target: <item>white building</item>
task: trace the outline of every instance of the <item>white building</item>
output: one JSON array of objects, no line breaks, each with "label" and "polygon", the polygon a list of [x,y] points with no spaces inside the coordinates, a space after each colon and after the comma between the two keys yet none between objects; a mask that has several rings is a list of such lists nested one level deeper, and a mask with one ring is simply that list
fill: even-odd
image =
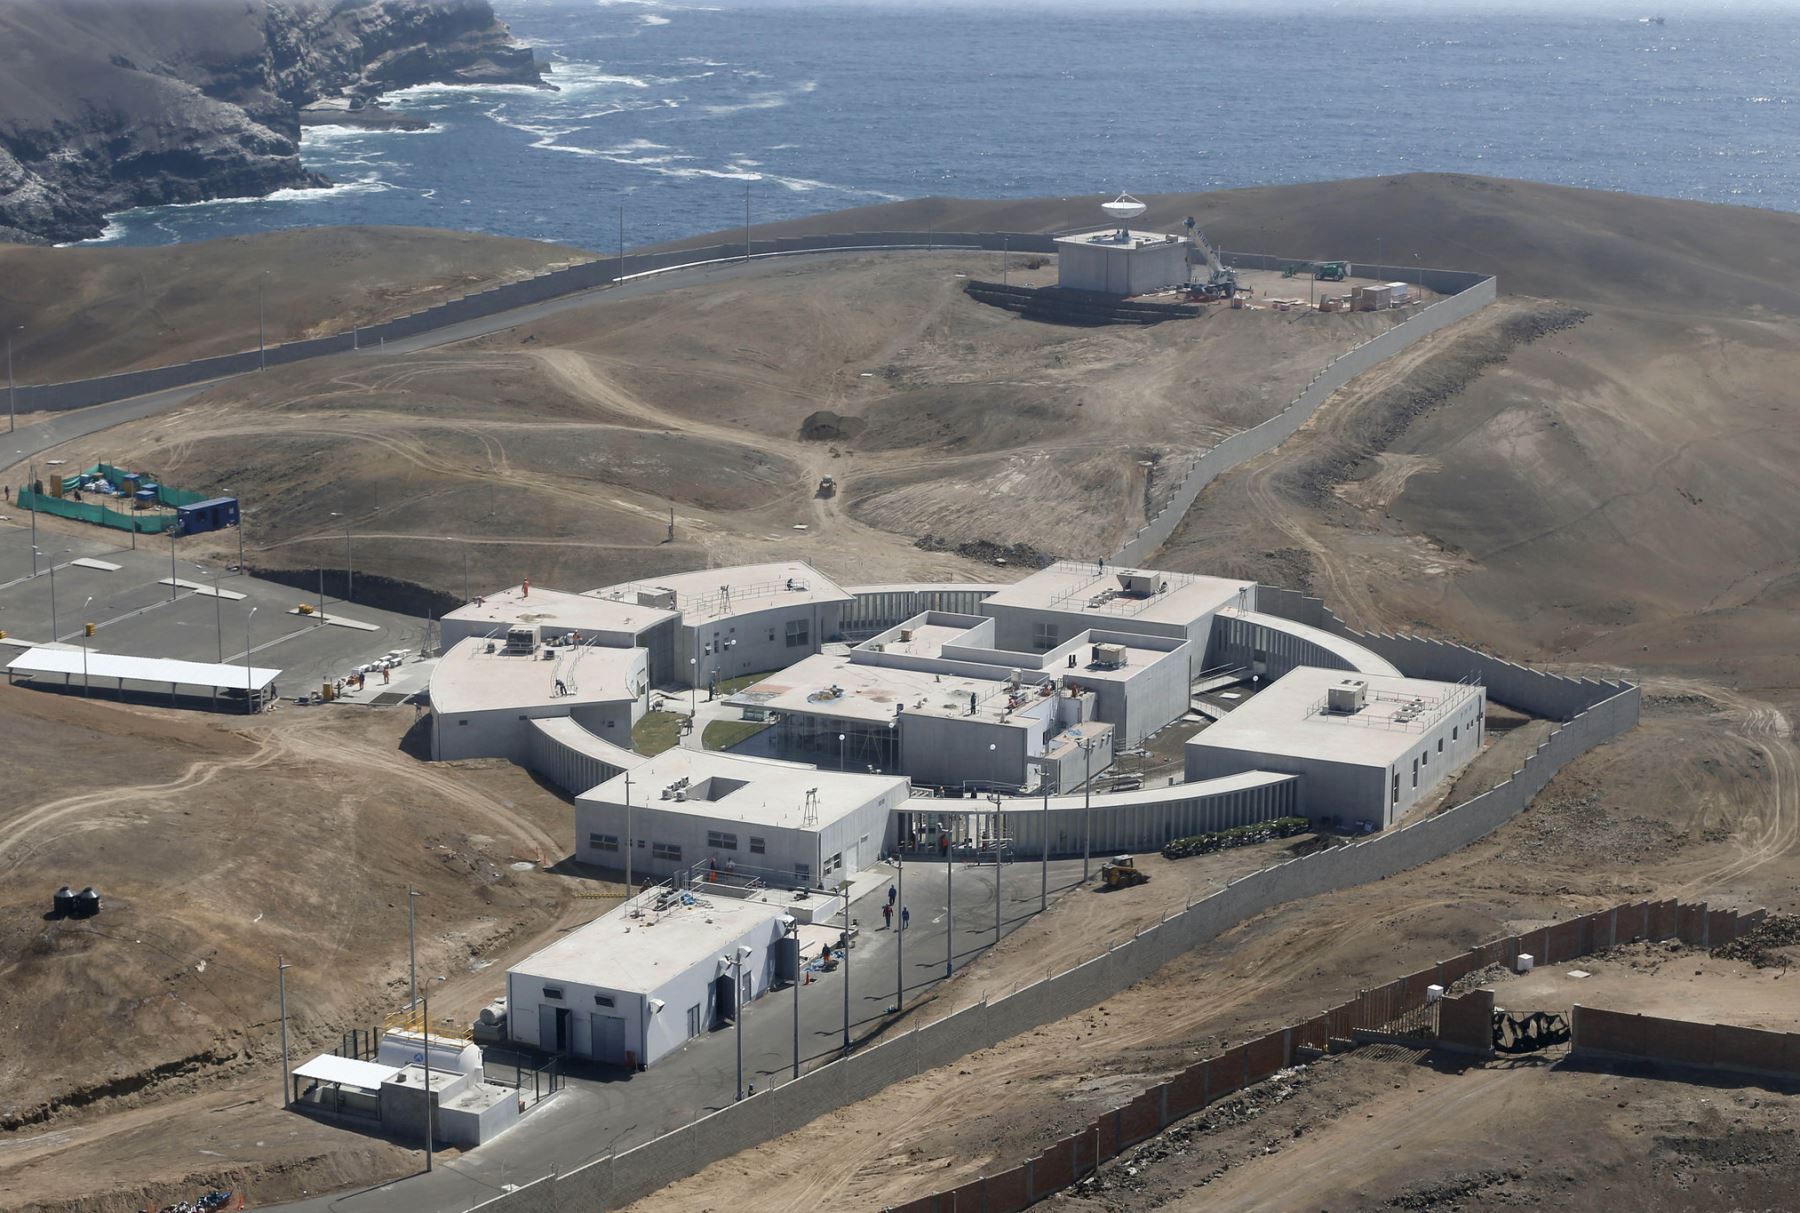
[{"label": "white building", "polygon": [[712,894],[701,885],[688,892],[665,892],[659,904],[642,897],[565,936],[510,968],[507,977],[508,1037],[544,1051],[633,1067],[649,1065],[737,1012],[736,985],[741,979],[744,1003],[762,995],[777,979],[778,945],[797,918],[776,905]]},{"label": "white building", "polygon": [[560,591],[524,584],[479,597],[443,615],[440,621],[441,648],[447,651],[465,638],[476,637],[505,642],[510,634],[531,632],[533,643],[561,638],[571,633],[580,633],[582,642],[617,648],[651,645],[649,637],[659,628],[673,624],[675,611],[642,603]]},{"label": "white building", "polygon": [[911,794],[907,779],[892,775],[846,774],[795,763],[676,747],[653,757],[641,765],[576,797],[576,856],[581,862],[622,870],[624,846],[633,842],[632,876],[658,879],[713,863],[718,870],[759,877],[774,888],[833,886],[891,849],[892,812]]},{"label": "white building", "polygon": [[1187,245],[1180,237],[1169,234],[1111,228],[1056,238],[1055,244],[1058,257],[1058,285],[1063,288],[1123,296],[1135,296],[1185,286],[1188,281]]},{"label": "white building", "polygon": [[657,608],[678,614],[667,673],[655,658],[651,669],[656,685],[708,686],[709,682],[784,667],[818,650],[824,642],[839,637],[844,609],[856,601],[852,595],[805,562],[793,561],[700,570],[603,588],[582,596]]},{"label": "white building", "polygon": [[1190,675],[1197,678],[1206,665],[1214,617],[1222,607],[1254,610],[1256,583],[1190,574],[1118,567],[1100,563],[1061,561],[997,591],[983,602],[980,613],[995,618],[997,648],[1041,653],[1057,649],[1079,633],[1092,629],[1189,640]]},{"label": "white building", "polygon": [[646,649],[568,643],[509,646],[505,641],[472,636],[457,642],[439,661],[430,680],[432,755],[435,760],[500,756],[529,767],[532,750],[531,719],[567,717],[597,737],[628,750],[632,726],[646,709],[649,682]]},{"label": "white building", "polygon": [[1369,822],[1387,829],[1479,753],[1484,733],[1485,691],[1481,686],[1304,667],[1286,674],[1185,744],[1185,775],[1189,783],[1250,771],[1278,772],[1301,775],[1300,812],[1316,821]]}]

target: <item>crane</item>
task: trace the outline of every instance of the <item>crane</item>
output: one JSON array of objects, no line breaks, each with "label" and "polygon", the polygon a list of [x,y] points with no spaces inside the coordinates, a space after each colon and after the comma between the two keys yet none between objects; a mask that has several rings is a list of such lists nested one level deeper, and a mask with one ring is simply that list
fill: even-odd
[{"label": "crane", "polygon": [[1216,250],[1199,229],[1194,218],[1190,216],[1185,221],[1188,248],[1187,260],[1190,267],[1204,264],[1208,271],[1208,279],[1203,283],[1194,284],[1194,289],[1206,297],[1230,299],[1240,290],[1235,271],[1224,266]]}]

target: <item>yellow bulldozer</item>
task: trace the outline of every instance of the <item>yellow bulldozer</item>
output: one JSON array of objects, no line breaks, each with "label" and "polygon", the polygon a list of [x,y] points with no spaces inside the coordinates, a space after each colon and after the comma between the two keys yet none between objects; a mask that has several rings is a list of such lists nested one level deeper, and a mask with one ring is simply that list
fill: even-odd
[{"label": "yellow bulldozer", "polygon": [[1100,869],[1101,881],[1106,888],[1114,889],[1130,887],[1147,883],[1149,878],[1145,872],[1135,867],[1133,857],[1128,855],[1119,855],[1109,862],[1102,865]]}]

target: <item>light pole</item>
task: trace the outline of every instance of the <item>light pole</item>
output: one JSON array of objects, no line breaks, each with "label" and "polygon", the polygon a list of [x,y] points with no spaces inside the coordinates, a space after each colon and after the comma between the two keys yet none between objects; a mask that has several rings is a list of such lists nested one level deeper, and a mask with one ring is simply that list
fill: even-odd
[{"label": "light pole", "polygon": [[253,672],[251,664],[251,627],[254,616],[258,608],[253,605],[246,618],[246,645],[244,657],[246,670],[246,714],[250,714],[252,710],[253,682]]},{"label": "light pole", "polygon": [[840,771],[846,770],[846,757],[845,753],[846,733],[840,733],[836,736],[840,743]]},{"label": "light pole", "polygon": [[469,553],[468,546],[465,542],[463,550],[463,587],[464,591],[463,598],[465,604],[472,601],[469,591],[470,580],[469,575]]},{"label": "light pole", "polygon": [[16,430],[16,388],[13,369],[13,333],[24,329],[23,324],[8,330],[6,337],[9,416],[9,434]]},{"label": "light pole", "polygon": [[943,833],[946,843],[944,850],[946,861],[947,904],[946,921],[946,962],[945,973],[946,979],[952,975],[953,963],[954,895],[953,868],[953,844],[949,839],[949,818],[947,813],[943,826]]},{"label": "light pole", "polygon": [[419,1002],[416,975],[416,952],[415,913],[416,899],[423,894],[409,887],[407,894],[408,900],[409,981],[410,994],[409,1009],[417,1007]]},{"label": "light pole", "polygon": [[[56,603],[55,578],[55,554],[45,554],[47,562],[50,581],[50,597],[52,632],[51,637],[51,643],[56,643],[59,639],[58,615]],[[40,554],[40,550],[34,547],[33,552],[35,570],[36,557]],[[73,549],[64,549],[63,554],[69,554]]]},{"label": "light pole", "polygon": [[330,517],[344,517],[346,541],[346,589],[344,601],[351,601],[353,594],[352,543],[351,528],[352,524],[347,512],[343,513],[332,511]]},{"label": "light pole", "polygon": [[434,1132],[431,1081],[432,1062],[430,1058],[429,1019],[428,998],[419,1004],[421,1029],[423,1041],[422,1055],[424,1072],[426,1172],[430,1172],[433,1166]]},{"label": "light pole", "polygon": [[94,605],[94,596],[88,593],[88,600],[81,604],[81,698],[88,696],[88,606]]},{"label": "light pole", "polygon": [[745,263],[749,262],[751,258],[751,187],[748,181],[745,186]]},{"label": "light pole", "polygon": [[258,280],[258,320],[259,342],[259,371],[266,371],[266,351],[264,317],[264,289],[268,272],[264,270]]},{"label": "light pole", "polygon": [[621,203],[618,209],[618,248],[619,266],[616,278],[617,283],[623,283],[625,258],[624,249],[624,218],[625,208]]},{"label": "light pole", "polygon": [[285,971],[292,966],[286,964],[284,958],[278,955],[278,993],[283,1075],[283,1090],[282,1107],[286,1109],[290,1100],[291,1084],[285,1006]]},{"label": "light pole", "polygon": [[[222,600],[220,594],[219,572],[215,569],[210,572],[213,583],[215,603],[215,616],[218,662],[223,665]],[[204,575],[209,571],[201,566],[195,566],[197,570]]]},{"label": "light pole", "polygon": [[176,547],[177,531],[172,527],[168,530],[171,547],[171,575],[170,579],[171,591],[171,602],[175,601],[178,595],[176,557]]},{"label": "light pole", "polygon": [[1049,768],[1041,772],[1044,786],[1040,887],[1040,912],[1047,911],[1047,874],[1050,834],[1050,787]]},{"label": "light pole", "polygon": [[997,792],[991,792],[990,798],[994,806],[994,814],[992,822],[992,835],[996,885],[995,896],[995,916],[996,946],[1000,943],[1002,917],[1001,894],[1001,879],[1002,875],[1000,841],[1001,799]]},{"label": "light pole", "polygon": [[[897,984],[895,1008],[897,1012],[903,1008],[904,992],[904,963],[903,958],[905,919],[904,914],[897,914],[895,919],[898,931],[896,939],[896,980]],[[905,906],[903,883],[904,860],[900,853],[897,840],[895,858],[896,880],[896,900],[902,911]]]},{"label": "light pole", "polygon": [[634,887],[632,879],[633,836],[632,825],[631,784],[629,771],[625,771],[625,797],[626,819],[625,842],[625,897],[628,908],[634,895]]},{"label": "light pole", "polygon": [[90,687],[88,669],[88,633],[87,612],[93,600],[93,596],[89,596],[84,604],[83,611],[82,642],[84,686],[84,698],[89,697]]},{"label": "light pole", "polygon": [[35,460],[31,460],[28,464],[28,486],[32,493],[31,516],[31,534],[30,541],[33,546],[33,562],[32,577],[37,576],[36,563],[37,547],[36,549],[37,530],[36,517],[37,483],[35,475]]},{"label": "light pole", "polygon": [[1084,753],[1085,773],[1084,786],[1083,857],[1083,884],[1089,879],[1091,844],[1091,795],[1092,785],[1091,756],[1095,742],[1090,738],[1079,743]]},{"label": "light pole", "polygon": [[850,955],[852,947],[851,891],[849,881],[840,881],[840,892],[844,900],[844,919],[845,925],[841,949],[843,966],[843,1050],[846,1055],[850,1052]]},{"label": "light pole", "polygon": [[734,950],[732,962],[734,973],[733,998],[733,1022],[736,1051],[736,1064],[737,1078],[736,1101],[742,1101],[744,1097],[743,1055],[742,1048],[742,1019],[744,1006],[743,987],[743,964],[752,951],[748,946],[740,945]]},{"label": "light pole", "polygon": [[793,1004],[793,1052],[792,1077],[798,1080],[800,1073],[799,994],[803,962],[801,957],[798,933],[798,919],[790,919],[788,930],[794,943]]}]

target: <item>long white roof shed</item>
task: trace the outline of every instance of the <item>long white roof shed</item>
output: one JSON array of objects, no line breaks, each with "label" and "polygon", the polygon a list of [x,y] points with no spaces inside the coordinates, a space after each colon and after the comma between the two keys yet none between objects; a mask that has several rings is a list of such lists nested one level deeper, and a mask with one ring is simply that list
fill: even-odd
[{"label": "long white roof shed", "polygon": [[266,689],[281,673],[280,669],[101,653],[73,648],[34,647],[6,665],[9,676],[85,675],[88,680],[102,679],[154,684],[196,686],[220,691],[247,688],[253,691]]}]

